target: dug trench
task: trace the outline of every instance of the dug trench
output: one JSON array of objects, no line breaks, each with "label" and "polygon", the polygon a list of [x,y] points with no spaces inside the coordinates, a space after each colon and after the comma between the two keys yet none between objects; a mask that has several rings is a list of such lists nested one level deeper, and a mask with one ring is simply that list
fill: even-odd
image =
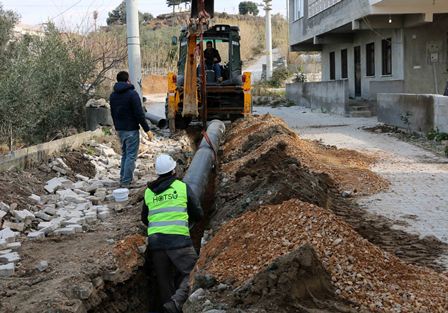
[{"label": "dug trench", "polygon": [[[269,115],[235,122],[227,132],[226,141],[222,148],[219,168],[211,179],[203,204],[207,220],[193,230],[192,235],[197,249],[204,242],[197,266],[192,276],[193,293],[184,308],[185,312],[399,312],[403,301],[417,308],[414,300],[425,296],[417,293],[416,289],[431,290],[430,285],[416,287],[412,284],[396,287],[404,298],[397,300],[381,289],[383,282],[375,280],[376,265],[387,250],[391,256],[380,267],[390,267],[406,276],[418,276],[424,281],[432,281],[436,285],[447,280],[428,268],[443,270],[436,260],[447,251],[446,245],[436,240],[414,236],[391,228],[393,223],[382,217],[370,214],[356,204],[356,197],[381,191],[388,187],[388,182],[368,170],[374,159],[353,151],[341,150],[302,140],[281,121]],[[150,265],[147,261],[127,280],[121,283],[106,283],[104,290],[109,295],[90,312],[147,312],[149,308],[157,307],[157,289]],[[303,230],[295,218],[304,214],[313,223],[321,223],[313,236],[303,240]],[[356,253],[358,249],[367,256],[362,264],[372,272],[364,273],[358,266]],[[132,203],[139,208],[141,196]],[[407,264],[419,265],[418,269],[409,269]],[[430,308],[433,312],[444,311],[435,306]],[[343,241],[354,242],[346,247]],[[273,230],[269,235],[264,234],[267,229]],[[442,308],[447,303],[436,303]],[[314,226],[303,225],[304,230]],[[372,269],[367,265],[370,260]],[[290,214],[284,212],[286,207]]]},{"label": "dug trench", "polygon": [[[364,312],[395,311],[383,299],[372,296],[366,300],[354,291],[342,289],[328,268],[331,263],[317,248],[325,241],[332,243],[344,234],[350,232],[354,242],[366,240],[382,249],[375,250],[382,255],[383,250],[399,257],[397,266],[401,266],[401,261],[438,270],[442,269],[436,261],[439,256],[447,251],[447,246],[436,240],[419,238],[397,230],[392,230],[392,223],[384,218],[370,214],[356,204],[356,196],[371,194],[387,188],[388,183],[368,170],[374,159],[350,150],[341,150],[302,140],[281,121],[268,115],[235,123],[227,133],[226,142],[222,148],[219,168],[212,176],[203,204],[207,219],[191,232],[197,249],[202,241],[207,243],[202,248],[199,262],[192,276],[193,292],[183,312]],[[293,239],[302,237],[298,224],[288,225],[295,216],[280,222],[288,227],[284,231],[278,224],[278,247],[275,239],[263,238],[262,247],[252,238],[262,237],[263,230],[250,223],[244,223],[247,214],[262,214],[267,207],[281,207],[290,205],[288,201],[308,207],[317,212],[322,208],[347,223],[343,228],[326,234],[329,238],[295,244]],[[140,262],[127,277],[104,283],[102,300],[91,307],[90,312],[146,312],[159,306],[157,302],[157,289],[148,256],[144,259],[141,254],[135,254]],[[139,191],[132,202],[133,207],[140,208],[143,192]],[[269,228],[268,223],[276,218],[268,216],[259,227]],[[360,286],[374,293],[376,285],[368,281],[372,286]],[[197,144],[197,133],[189,137]],[[308,212],[310,221],[317,217]],[[322,225],[321,229],[329,229],[330,225]],[[357,272],[353,270],[348,275],[356,276]],[[354,277],[350,284],[357,284]],[[413,295],[414,290],[406,290]],[[372,305],[373,298],[377,303]]]},{"label": "dug trench", "polygon": [[[245,119],[232,124],[220,152],[220,163],[210,182],[203,204],[207,220],[192,231],[197,248],[203,242],[199,261],[191,277],[193,292],[184,308],[184,312],[398,312],[401,305],[404,312],[445,312],[446,304],[437,296],[447,292],[448,281],[434,270],[442,270],[436,259],[447,250],[447,246],[437,240],[423,239],[392,229],[390,221],[370,214],[356,205],[356,196],[371,194],[387,188],[388,183],[368,170],[374,159],[353,151],[337,149],[301,139],[280,120],[268,115]],[[5,312],[147,312],[158,306],[156,285],[144,246],[145,231],[140,222],[140,211],[144,189],[133,193],[128,208],[108,223],[99,224],[88,232],[68,240],[50,239],[23,246],[24,269],[31,268],[35,262],[44,258],[51,264],[46,276],[27,270],[2,285],[8,288],[1,294]],[[419,290],[430,291],[433,304],[428,304]],[[193,148],[199,139],[198,132],[194,131],[189,135]],[[422,281],[420,286],[401,284],[401,275],[411,282]],[[395,269],[396,273],[378,272],[379,267]],[[374,278],[388,276],[392,278],[383,282]],[[186,160],[181,166],[181,174],[189,164]],[[395,288],[392,292],[383,283]]]},{"label": "dug trench", "polygon": [[[446,312],[447,301],[440,286],[447,282],[447,276],[437,273],[445,269],[436,260],[447,251],[447,245],[432,238],[421,238],[392,228],[392,222],[380,216],[371,214],[356,204],[356,197],[375,193],[388,188],[389,183],[369,170],[375,159],[354,151],[342,150],[301,139],[279,119],[268,115],[235,122],[227,133],[216,184],[216,201],[210,216],[209,230],[204,238],[206,242],[192,278],[194,292],[184,308],[185,312],[400,312]],[[433,293],[423,290],[438,290]],[[413,295],[409,301],[407,294]]]}]

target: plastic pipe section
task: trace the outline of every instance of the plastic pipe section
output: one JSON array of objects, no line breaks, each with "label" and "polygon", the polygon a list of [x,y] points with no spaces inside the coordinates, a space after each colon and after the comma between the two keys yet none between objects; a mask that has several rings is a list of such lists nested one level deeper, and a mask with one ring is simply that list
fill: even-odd
[{"label": "plastic pipe section", "polygon": [[212,149],[205,139],[203,138],[194,156],[191,164],[184,177],[183,181],[188,184],[195,194],[201,199],[203,198],[205,190],[206,190],[209,180],[210,173],[214,166],[215,162],[215,151],[217,153],[220,143],[225,131],[225,125],[222,121],[216,120],[212,120],[207,129],[207,134],[215,150]]},{"label": "plastic pipe section", "polygon": [[146,112],[145,114],[145,118],[158,127],[158,128],[163,129],[167,127],[167,120],[163,118],[153,114]]}]

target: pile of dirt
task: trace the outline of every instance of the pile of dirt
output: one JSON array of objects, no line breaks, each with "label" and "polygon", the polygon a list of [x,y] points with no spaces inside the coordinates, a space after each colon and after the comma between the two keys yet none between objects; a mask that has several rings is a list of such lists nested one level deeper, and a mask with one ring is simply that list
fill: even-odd
[{"label": "pile of dirt", "polygon": [[236,123],[228,133],[226,143],[223,148],[223,153],[216,209],[211,221],[212,225],[216,225],[235,217],[249,209],[253,209],[262,204],[278,204],[290,199],[295,198],[318,205],[325,208],[334,208],[334,203],[341,194],[348,197],[355,195],[365,195],[375,193],[388,187],[388,182],[368,169],[375,159],[354,151],[325,146],[318,143],[300,139],[298,135],[288,128],[282,120],[268,115],[248,118]]},{"label": "pile of dirt", "polygon": [[95,167],[90,161],[82,152],[78,151],[73,151],[62,154],[62,158],[69,168],[73,170],[78,174],[82,175],[86,177],[91,178],[95,177],[96,171]]},{"label": "pile of dirt", "polygon": [[17,204],[17,209],[28,209],[29,206],[36,203],[28,197],[32,194],[45,194],[44,183],[45,182],[54,177],[54,173],[50,173],[44,169],[34,168],[23,171],[13,170],[0,173],[0,201],[10,204]]},{"label": "pile of dirt", "polygon": [[145,95],[148,94],[162,94],[167,92],[168,85],[166,76],[158,75],[148,75],[143,78],[142,87],[143,92]]},{"label": "pile of dirt", "polygon": [[285,147],[285,154],[296,159],[304,166],[316,173],[325,173],[332,179],[340,190],[349,190],[361,195],[373,194],[388,187],[388,182],[370,171],[369,167],[377,160],[373,157],[365,155],[353,150],[341,149],[331,146],[327,146],[307,140],[303,140],[280,119],[269,115],[249,118],[236,125],[229,134],[230,140],[224,145],[224,154],[229,162],[223,164],[223,172],[234,173],[243,168],[248,161],[260,159],[264,155],[274,150],[281,144]]},{"label": "pile of dirt", "polygon": [[240,286],[268,268],[280,256],[287,255],[308,243],[315,251],[323,267],[329,274],[335,289],[335,295],[353,303],[356,309],[378,312],[446,312],[448,308],[448,300],[446,296],[448,289],[448,277],[430,269],[407,264],[396,257],[380,249],[363,238],[346,223],[337,217],[331,211],[294,199],[278,205],[264,206],[255,211],[248,212],[224,225],[203,249],[198,264],[200,271],[210,274],[220,282],[231,284],[235,287]]}]

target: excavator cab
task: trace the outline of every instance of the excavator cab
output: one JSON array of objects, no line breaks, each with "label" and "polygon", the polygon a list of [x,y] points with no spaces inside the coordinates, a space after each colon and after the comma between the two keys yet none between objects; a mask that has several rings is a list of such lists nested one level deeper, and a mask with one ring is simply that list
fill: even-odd
[{"label": "excavator cab", "polygon": [[[251,76],[249,72],[242,72],[242,64],[240,50],[240,42],[239,27],[220,24],[212,27],[203,32],[200,36],[191,37],[191,32],[187,29],[182,30],[178,40],[179,50],[179,59],[177,65],[177,73],[169,73],[168,78],[167,111],[167,116],[170,122],[170,128],[186,128],[191,122],[196,120],[205,122],[212,119],[231,120],[250,114],[252,110],[251,87]],[[201,49],[205,49],[206,42],[211,42],[214,48],[218,50],[221,57],[219,72],[222,78],[218,80],[216,65],[212,67],[205,66],[205,73],[201,73],[200,61]],[[201,74],[205,74],[205,82],[201,81],[203,77]]]}]

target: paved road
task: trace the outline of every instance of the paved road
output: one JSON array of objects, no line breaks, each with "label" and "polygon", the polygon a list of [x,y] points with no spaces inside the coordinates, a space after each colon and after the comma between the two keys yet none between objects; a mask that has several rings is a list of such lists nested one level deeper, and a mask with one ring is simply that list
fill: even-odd
[{"label": "paved road", "polygon": [[[263,63],[264,64],[266,64],[266,56],[264,55],[262,56],[261,56],[253,63],[246,68],[244,68],[244,71],[248,71],[252,73],[252,81],[255,82],[261,80],[262,70]],[[274,62],[279,59],[282,58],[278,49],[273,49],[273,60]]]}]

